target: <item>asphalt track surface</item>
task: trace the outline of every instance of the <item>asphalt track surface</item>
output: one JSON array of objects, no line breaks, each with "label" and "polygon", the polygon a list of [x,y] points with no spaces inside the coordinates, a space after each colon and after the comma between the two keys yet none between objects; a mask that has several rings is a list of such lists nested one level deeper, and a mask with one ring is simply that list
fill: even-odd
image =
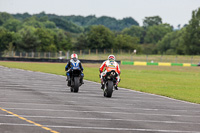
[{"label": "asphalt track surface", "polygon": [[107,98],[103,97],[103,93],[100,88],[100,84],[88,81],[84,81],[85,83],[80,89],[79,93],[71,93],[69,89],[66,85],[65,77],[51,74],[47,74],[38,72],[34,72],[17,69],[12,69],[0,66],[0,133],[50,133],[48,132],[57,133],[200,133],[200,105],[181,101],[155,95],[133,91],[127,89],[119,88],[119,90],[114,92],[112,98]]}]

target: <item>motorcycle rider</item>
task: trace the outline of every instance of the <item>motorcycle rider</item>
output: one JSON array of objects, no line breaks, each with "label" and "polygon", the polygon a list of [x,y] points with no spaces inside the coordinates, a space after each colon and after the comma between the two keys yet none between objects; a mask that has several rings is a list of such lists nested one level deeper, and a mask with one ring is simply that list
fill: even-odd
[{"label": "motorcycle rider", "polygon": [[66,81],[68,81],[68,86],[71,86],[71,78],[70,80],[71,74],[71,68],[77,64],[75,63],[78,63],[80,70],[81,68],[81,79],[80,79],[82,84],[84,84],[83,80],[84,74],[82,72],[83,72],[83,68],[81,63],[79,59],[78,61],[78,55],[77,54],[73,54],[72,53],[71,58],[68,62],[65,68],[65,71],[67,71],[66,74],[67,78]]},{"label": "motorcycle rider", "polygon": [[108,58],[108,60],[104,61],[100,67],[99,69],[100,73],[101,85],[101,89],[104,89],[105,87],[105,85],[103,81],[103,76],[105,76],[107,71],[108,70],[104,69],[106,70],[104,71],[103,72],[104,68],[107,68],[111,67],[114,68],[112,67],[116,68],[117,78],[116,76],[117,81],[114,87],[115,87],[116,90],[118,90],[118,86],[117,88],[119,81],[120,83],[120,72],[121,74],[120,70],[119,65],[115,60],[115,56],[113,55],[109,55]]}]

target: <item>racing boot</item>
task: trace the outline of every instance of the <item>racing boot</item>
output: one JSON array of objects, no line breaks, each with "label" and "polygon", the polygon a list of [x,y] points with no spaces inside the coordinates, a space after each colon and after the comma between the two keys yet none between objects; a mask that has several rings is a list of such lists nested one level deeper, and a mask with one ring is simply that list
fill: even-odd
[{"label": "racing boot", "polygon": [[105,85],[102,78],[101,81],[101,89],[104,89],[105,87]]},{"label": "racing boot", "polygon": [[115,90],[118,90],[118,86],[116,85],[114,85]]},{"label": "racing boot", "polygon": [[67,75],[67,78],[68,84],[66,85],[71,86],[71,80],[69,75]]},{"label": "racing boot", "polygon": [[118,85],[119,81],[118,80],[114,86],[115,90],[118,90]]},{"label": "racing boot", "polygon": [[80,80],[81,84],[84,84],[83,79]]},{"label": "racing boot", "polygon": [[83,79],[84,75],[85,74],[81,73],[81,81],[80,79],[81,84],[84,84]]},{"label": "racing boot", "polygon": [[104,89],[105,88],[105,84],[101,84],[101,89]]},{"label": "racing boot", "polygon": [[66,85],[71,86],[71,81],[68,81],[68,84]]}]

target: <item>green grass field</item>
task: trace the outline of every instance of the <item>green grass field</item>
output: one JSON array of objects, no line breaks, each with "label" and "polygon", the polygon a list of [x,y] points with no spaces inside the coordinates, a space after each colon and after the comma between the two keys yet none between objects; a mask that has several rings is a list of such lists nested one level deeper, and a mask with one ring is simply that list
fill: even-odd
[{"label": "green grass field", "polygon": [[[161,95],[173,98],[191,102],[196,103],[200,103],[200,67],[178,67],[173,66],[173,67],[150,66],[139,66],[121,65],[121,81],[119,84],[120,87],[126,88],[149,93]],[[64,68],[66,64],[62,63],[35,63],[15,62],[0,62],[0,65],[8,67],[17,68],[28,70],[37,71],[61,75],[65,75]],[[83,64],[85,77],[83,78],[91,81],[100,82],[99,75],[99,68],[100,64]]]}]

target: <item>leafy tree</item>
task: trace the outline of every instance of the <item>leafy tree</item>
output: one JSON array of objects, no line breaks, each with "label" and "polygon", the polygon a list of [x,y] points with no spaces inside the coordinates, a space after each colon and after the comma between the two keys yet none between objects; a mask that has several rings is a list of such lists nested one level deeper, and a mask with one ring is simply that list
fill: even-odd
[{"label": "leafy tree", "polygon": [[157,46],[156,48],[155,44],[141,44],[141,50],[143,54],[157,54],[158,53],[157,50]]},{"label": "leafy tree", "polygon": [[103,25],[109,28],[109,29],[119,31],[125,28],[127,28],[133,25],[139,25],[137,21],[136,21],[132,18],[131,17],[125,18],[121,20],[118,20],[114,18],[105,16],[99,17],[99,18],[93,15],[87,16],[86,17],[80,16],[70,15],[72,16],[58,16],[54,14],[46,14],[49,18],[50,20],[54,18],[57,18],[62,19],[68,21],[70,21],[77,25],[85,27],[85,26],[98,25]]},{"label": "leafy tree", "polygon": [[45,51],[48,52],[57,52],[58,51],[56,45],[52,44],[50,45],[47,47],[46,47]]},{"label": "leafy tree", "polygon": [[80,49],[108,49],[112,48],[119,49],[138,49],[142,48],[143,53],[148,54],[152,53],[157,54],[157,53],[168,54],[200,54],[200,9],[192,12],[192,18],[189,23],[190,24],[184,26],[181,30],[173,31],[171,26],[168,24],[162,24],[162,19],[158,16],[149,17],[145,17],[143,22],[144,26],[140,27],[138,23],[134,19],[130,17],[120,20],[110,17],[105,16],[99,17],[92,15],[86,17],[73,15],[71,16],[60,16],[53,14],[47,14],[44,12],[37,14],[31,15],[27,13],[10,15],[10,14],[4,12],[0,12],[0,51],[2,51],[10,49],[30,51],[66,51],[73,48]]},{"label": "leafy tree", "polygon": [[198,54],[199,56],[200,52],[200,7],[199,9],[192,12],[192,18],[189,22],[189,24],[190,25],[186,26],[186,33],[184,37],[184,44],[186,47],[185,51],[186,53],[187,54],[194,55]]},{"label": "leafy tree", "polygon": [[47,21],[43,23],[46,29],[47,28],[52,29],[56,28],[56,27],[55,23],[50,21]]},{"label": "leafy tree", "polygon": [[119,20],[122,25],[123,23],[124,27],[123,30],[125,27],[129,27],[133,25],[139,26],[139,23],[135,21],[132,17],[127,17],[125,18],[121,19],[123,20]]},{"label": "leafy tree", "polygon": [[184,54],[184,45],[183,47],[184,40],[183,36],[185,32],[185,28],[181,29],[183,30],[179,30],[172,32],[168,33],[163,37],[161,41],[158,42],[157,46],[159,53],[164,54]]},{"label": "leafy tree", "polygon": [[106,16],[102,16],[102,17],[95,19],[92,20],[94,21],[89,21],[87,25],[104,25],[106,27],[110,27],[108,28],[113,29],[117,30],[115,29],[117,21],[115,18],[111,18]]},{"label": "leafy tree", "polygon": [[35,32],[34,34],[38,36],[40,38],[38,38],[40,41],[40,45],[37,47],[39,47],[39,51],[46,52],[44,51],[48,51],[48,47],[54,43],[54,37],[55,36],[51,35],[51,31],[47,29],[42,28],[38,28]]},{"label": "leafy tree", "polygon": [[0,52],[2,52],[7,49],[11,42],[12,44],[13,42],[13,34],[14,33],[10,32],[4,28],[0,27]]},{"label": "leafy tree", "polygon": [[105,25],[103,26],[107,27],[112,30],[121,30],[127,27],[129,27],[133,25],[139,25],[134,19],[129,17],[130,18],[125,18],[121,20],[117,20],[114,18],[109,17],[105,16],[100,17],[95,19],[90,20],[86,25]]},{"label": "leafy tree", "polygon": [[117,37],[115,38],[115,42],[114,49],[136,49],[137,47],[138,41],[139,43],[139,38],[137,37],[133,37],[129,35],[124,34],[126,35],[121,34],[117,35]]},{"label": "leafy tree", "polygon": [[172,27],[168,24],[159,24],[161,25],[156,25],[148,27],[146,31],[146,34],[144,40],[145,43],[150,43],[155,44],[163,38],[167,33],[172,32]]},{"label": "leafy tree", "polygon": [[[60,16],[53,14],[47,14],[44,12],[42,12],[38,14],[31,15],[27,13],[21,14],[13,14],[14,18],[19,19],[17,20],[23,21],[28,19],[32,17],[35,17],[37,21],[41,22],[45,22],[49,20],[54,22],[58,28],[74,33],[79,33],[83,32],[83,27],[94,25],[103,25],[107,27],[112,30],[119,31],[124,30],[122,29],[130,27],[133,25],[139,25],[137,21],[130,17],[124,18],[122,20],[118,20],[114,18],[106,16],[98,17],[97,17],[94,15],[92,15],[84,17],[79,15],[79,16],[72,15],[70,16]],[[33,25],[31,25],[37,28],[39,28]],[[30,24],[29,25],[30,27]]]},{"label": "leafy tree", "polygon": [[130,35],[130,36],[139,38],[140,39],[140,43],[143,43],[144,37],[144,29],[141,27],[133,25],[134,26],[129,27],[131,28],[126,28],[121,32],[124,34]]},{"label": "leafy tree", "polygon": [[51,18],[50,21],[54,22],[58,28],[64,29],[64,30],[75,33],[79,33],[83,31],[84,30],[80,27],[69,21],[64,20],[59,18]]},{"label": "leafy tree", "polygon": [[45,27],[42,22],[36,20],[38,19],[34,16],[35,17],[28,18],[23,21],[24,22],[23,25],[28,26],[32,26],[36,28],[44,28]]},{"label": "leafy tree", "polygon": [[19,31],[19,33],[21,37],[20,37],[21,39],[19,40],[17,46],[18,44],[18,48],[26,51],[37,51],[39,47],[41,41],[40,40],[38,36],[39,35],[34,34],[36,33],[36,28],[29,26],[28,26],[24,28]]},{"label": "leafy tree", "polygon": [[18,20],[14,19],[10,19],[4,23],[3,26],[4,27],[10,31],[12,31],[17,32],[22,26],[21,22]]},{"label": "leafy tree", "polygon": [[79,15],[79,16],[72,15],[70,16],[64,16],[63,19],[70,21],[78,25],[83,26],[88,26],[88,23],[92,23],[90,22],[96,20],[96,16],[95,15],[91,15],[84,17]]},{"label": "leafy tree", "polygon": [[58,50],[66,51],[71,49],[72,48],[72,44],[70,35],[66,32],[62,30],[59,29],[56,33],[56,35],[54,37],[54,42],[57,47],[57,51]]},{"label": "leafy tree", "polygon": [[42,21],[40,22],[44,22],[48,20],[48,16],[46,15],[44,11],[38,14],[33,15],[36,16],[37,20]]},{"label": "leafy tree", "polygon": [[9,14],[5,12],[0,12],[0,26],[4,24],[4,23],[10,19],[14,18]]},{"label": "leafy tree", "polygon": [[77,39],[77,43],[76,41],[74,48],[81,50],[83,49],[87,49],[88,48],[88,44],[87,41],[88,43],[87,38],[85,34],[81,34]]},{"label": "leafy tree", "polygon": [[162,19],[158,16],[154,16],[152,17],[145,17],[144,21],[143,22],[143,26],[146,27],[157,25],[163,24],[162,23]]},{"label": "leafy tree", "polygon": [[42,17],[38,17],[40,18],[36,17],[37,19],[36,20],[41,22],[45,22],[48,21],[48,16],[44,16]]},{"label": "leafy tree", "polygon": [[103,49],[112,48],[113,46],[114,36],[113,34],[109,29],[102,25],[97,25],[99,26],[92,26],[90,31],[87,33],[88,47],[91,49]]},{"label": "leafy tree", "polygon": [[19,14],[21,13],[13,14],[11,15],[16,19],[20,20],[21,21],[26,20],[24,19],[29,18],[33,15],[30,15],[30,14],[26,12],[27,13]]},{"label": "leafy tree", "polygon": [[15,51],[22,51],[22,48],[20,47],[21,45],[20,44],[22,41],[22,36],[19,31],[21,30],[17,31],[19,32],[15,32],[13,38],[14,36],[14,40],[13,45]]}]

